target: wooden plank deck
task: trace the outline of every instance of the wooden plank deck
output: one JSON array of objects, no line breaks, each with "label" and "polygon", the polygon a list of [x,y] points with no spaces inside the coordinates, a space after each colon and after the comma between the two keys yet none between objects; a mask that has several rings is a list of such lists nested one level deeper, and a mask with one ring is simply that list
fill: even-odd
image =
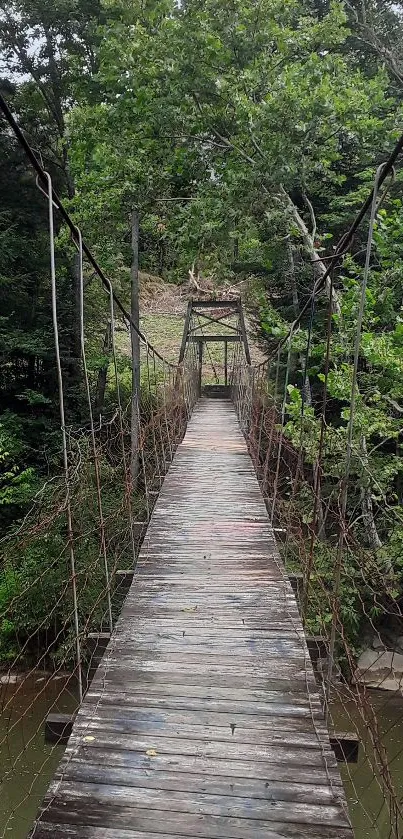
[{"label": "wooden plank deck", "polygon": [[317,689],[293,592],[285,577],[254,471],[231,402],[200,399],[183,440],[177,451],[153,513],[132,586],[105,655],[77,717],[69,743],[32,835],[37,839],[180,839],[197,836],[212,839],[281,839],[287,837],[345,839],[352,836],[340,777],[323,719]]}]

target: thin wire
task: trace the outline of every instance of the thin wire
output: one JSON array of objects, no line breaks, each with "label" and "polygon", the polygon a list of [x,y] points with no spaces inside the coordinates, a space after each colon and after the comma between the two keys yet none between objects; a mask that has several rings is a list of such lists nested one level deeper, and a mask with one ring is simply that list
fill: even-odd
[{"label": "thin wire", "polygon": [[72,518],[67,439],[65,416],[64,393],[60,352],[57,307],[56,271],[55,262],[54,227],[52,189],[52,181],[49,173],[45,171],[48,189],[48,214],[50,249],[50,266],[52,309],[52,318],[54,338],[59,397],[59,406],[61,426],[63,459],[65,481],[67,525],[71,572],[71,577],[74,617],[76,654],[76,660],[78,680],[79,699],[81,704],[83,698],[82,667],[79,621],[76,575],[76,567]]},{"label": "thin wire", "polygon": [[348,491],[348,483],[350,474],[352,451],[353,434],[357,393],[357,378],[363,321],[366,302],[366,291],[369,274],[373,240],[373,235],[377,206],[377,197],[383,171],[385,167],[384,162],[377,169],[374,185],[368,235],[365,265],[362,279],[360,300],[357,320],[350,402],[350,413],[347,434],[347,444],[344,474],[341,486],[340,507],[340,530],[336,557],[333,590],[333,607],[331,632],[329,645],[328,668],[327,678],[325,691],[326,707],[325,711],[327,716],[333,673],[336,636],[338,617],[338,602],[341,577],[343,548],[345,540],[345,518],[347,509]]},{"label": "thin wire", "polygon": [[[18,141],[24,150],[41,181],[44,185],[48,185],[48,174],[39,161],[34,151],[28,142],[18,123],[15,119],[4,98],[0,92],[0,108],[13,131]],[[127,310],[114,290],[112,289],[114,301],[123,316],[125,320],[138,335],[145,345],[149,347],[157,356],[161,361],[165,358],[151,345],[146,337],[139,329],[134,322],[130,314]],[[76,225],[65,208],[60,198],[52,186],[52,203],[54,207],[57,207],[68,227],[73,237],[76,235]],[[94,270],[101,280],[106,289],[109,289],[110,282],[102,270],[86,243],[82,242],[83,251]],[[175,367],[175,365],[165,359],[166,363],[171,367]]]},{"label": "thin wire", "polygon": [[113,629],[113,624],[110,581],[105,533],[105,526],[102,499],[99,459],[95,434],[91,396],[86,358],[84,322],[84,295],[83,262],[82,235],[80,230],[77,226],[77,231],[76,242],[78,246],[79,274],[80,310],[80,339],[83,370],[87,400],[89,414],[91,439],[92,445],[94,465],[96,489],[100,531],[101,551],[103,560],[105,577],[109,627],[111,634]]},{"label": "thin wire", "polygon": [[279,474],[282,448],[283,438],[283,434],[285,418],[288,392],[288,386],[291,360],[292,340],[293,333],[291,332],[288,339],[287,360],[284,387],[281,415],[281,425],[280,436],[278,446],[276,469],[273,490],[273,495],[271,503],[271,522],[273,525],[277,497]]},{"label": "thin wire", "polygon": [[111,325],[111,338],[112,352],[118,411],[118,418],[121,444],[122,460],[124,472],[125,498],[129,521],[130,530],[133,568],[135,567],[137,560],[136,546],[134,536],[133,517],[131,495],[131,489],[130,470],[128,466],[124,438],[123,418],[119,376],[117,361],[115,330],[114,295],[111,283],[108,280],[109,301]]},{"label": "thin wire", "polygon": [[263,492],[267,497],[268,489],[268,477],[270,464],[270,460],[273,441],[275,424],[275,418],[277,411],[277,404],[279,377],[281,354],[281,348],[279,345],[277,352],[277,357],[275,379],[272,410],[273,418],[271,425],[269,443],[267,448],[264,468],[263,485]]},{"label": "thin wire", "polygon": [[[330,354],[332,330],[332,312],[331,295],[330,293],[327,317],[326,336],[326,344],[322,408],[320,424],[320,428],[319,445],[316,460],[316,468],[314,465],[314,483],[313,490],[314,500],[310,547],[308,562],[304,576],[302,601],[301,606],[303,619],[305,623],[307,611],[309,595],[309,589],[314,557],[314,544],[320,503],[322,461],[325,438],[328,379],[330,363]],[[334,273],[332,271],[330,275],[330,291],[333,286]]]}]

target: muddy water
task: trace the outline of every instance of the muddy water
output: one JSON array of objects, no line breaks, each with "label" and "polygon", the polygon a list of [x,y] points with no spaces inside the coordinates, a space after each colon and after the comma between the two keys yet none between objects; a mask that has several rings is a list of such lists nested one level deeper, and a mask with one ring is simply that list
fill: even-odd
[{"label": "muddy water", "polygon": [[13,684],[0,684],[0,837],[11,839],[26,839],[35,818],[38,808],[63,752],[62,748],[44,744],[44,721],[48,712],[72,713],[77,705],[75,686],[69,677],[50,678],[45,674],[39,672]]},{"label": "muddy water", "polygon": [[[374,759],[368,760],[367,755],[373,755],[374,749],[369,733],[365,726],[354,702],[349,701],[332,707],[332,716],[336,731],[357,731],[360,735],[359,764],[339,765],[348,800],[350,817],[353,825],[356,839],[389,839],[393,836],[403,837],[403,819],[399,820],[395,833],[391,833],[390,816],[380,783],[380,779],[375,776],[373,771]],[[371,704],[376,710],[376,717],[380,739],[386,751],[391,778],[398,798],[403,799],[403,697],[383,691],[371,691]]]},{"label": "muddy water", "polygon": [[[0,723],[0,839],[26,839],[35,818],[38,808],[63,752],[62,748],[44,744],[44,720],[49,710],[70,713],[77,707],[77,697],[71,678],[50,678],[38,672],[21,683],[6,686],[0,685],[1,714]],[[351,702],[333,706],[332,713],[333,722],[338,730],[360,730],[361,743],[359,764],[346,767],[340,765],[356,839],[390,839],[390,823],[388,810],[365,753],[371,754],[372,746],[355,704]],[[396,790],[403,797],[403,700],[382,692],[373,692],[373,701],[376,706],[378,723],[384,745],[387,751]],[[399,835],[403,838],[403,823]]]}]

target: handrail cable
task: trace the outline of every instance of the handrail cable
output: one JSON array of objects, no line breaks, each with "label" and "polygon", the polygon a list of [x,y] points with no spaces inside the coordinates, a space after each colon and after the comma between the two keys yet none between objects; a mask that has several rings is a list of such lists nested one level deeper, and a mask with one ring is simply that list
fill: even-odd
[{"label": "handrail cable", "polygon": [[[26,139],[22,130],[13,115],[5,99],[0,92],[0,107],[7,121],[30,161],[44,187],[48,188],[48,182],[46,174],[34,151]],[[130,314],[113,289],[113,300],[123,316],[138,335],[145,345],[150,350],[162,361],[174,369],[176,365],[164,358],[139,329],[134,322]],[[79,239],[76,225],[64,206],[62,201],[52,186],[52,199],[72,234],[74,240],[78,246]],[[109,295],[109,290],[110,282],[86,243],[82,240],[82,249],[92,267],[100,278]]]},{"label": "handrail cable", "polygon": [[[312,304],[312,300],[322,291],[327,280],[336,266],[338,260],[347,252],[356,232],[368,211],[372,208],[375,187],[373,187],[361,207],[358,213],[347,232],[341,237],[336,246],[333,254],[322,258],[329,263],[323,275],[315,283],[312,291],[285,335],[281,338],[264,360],[255,366],[256,370],[263,367],[288,341],[295,332],[305,314]],[[403,133],[399,139],[389,157],[384,163],[375,183],[378,191],[390,173],[394,179],[395,173],[394,166],[399,156],[403,151]],[[378,207],[382,202],[389,188],[388,186],[379,199]],[[311,264],[315,264],[318,260],[314,259]]]}]

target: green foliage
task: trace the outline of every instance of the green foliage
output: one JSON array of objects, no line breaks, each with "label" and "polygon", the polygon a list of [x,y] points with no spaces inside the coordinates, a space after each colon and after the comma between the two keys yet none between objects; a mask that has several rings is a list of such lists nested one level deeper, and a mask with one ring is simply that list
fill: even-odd
[{"label": "green foliage", "polygon": [[37,485],[36,475],[33,467],[23,468],[21,464],[24,447],[21,442],[21,425],[16,417],[9,414],[2,417],[4,421],[0,423],[0,507],[11,505],[18,507],[31,499],[34,490]]},{"label": "green foliage", "polygon": [[[401,323],[403,228],[396,218],[396,201],[392,198],[381,210],[377,225],[366,299],[364,326],[359,353],[358,376],[353,425],[353,443],[347,490],[347,505],[345,529],[349,540],[342,553],[339,605],[344,641],[353,654],[359,654],[367,632],[382,624],[386,615],[399,614],[403,588],[402,561],[403,510],[401,441],[403,430],[401,336]],[[360,262],[348,256],[345,261],[342,282],[341,314],[333,318],[328,377],[324,373],[323,321],[319,308],[313,328],[308,372],[311,403],[302,407],[301,380],[288,385],[285,432],[296,450],[303,452],[305,469],[316,464],[320,434],[323,387],[326,379],[327,393],[326,423],[321,467],[320,504],[325,520],[321,525],[320,538],[315,540],[312,561],[313,570],[306,627],[313,633],[327,634],[333,607],[332,595],[339,523],[340,479],[345,475],[347,427],[350,420],[354,346],[362,270]],[[298,518],[304,528],[312,527],[314,503],[312,484],[303,481],[293,500]],[[299,557],[312,549],[309,542],[303,547],[299,546]],[[350,672],[342,655],[340,663]]]},{"label": "green foliage", "polygon": [[[55,664],[68,667],[75,658],[74,623],[71,560],[66,528],[66,516],[63,508],[63,485],[43,491],[40,502],[42,524],[38,526],[31,516],[23,528],[4,542],[2,548],[3,563],[0,572],[0,664],[12,660],[20,666],[39,659],[46,665]],[[96,500],[94,471],[85,449],[86,442],[83,437],[80,441],[81,469],[72,490],[73,527],[75,536],[74,549],[79,626],[83,639],[89,631],[102,630],[107,623],[107,611],[105,569],[100,544],[99,518]],[[105,536],[108,545],[109,571],[111,575],[118,562],[130,562],[131,552],[128,533],[122,530],[122,515],[124,488],[122,469],[113,467],[105,458],[101,463],[103,509],[106,525]],[[144,498],[133,498],[133,513],[138,516],[144,515]]]},{"label": "green foliage", "polygon": [[[372,182],[377,161],[386,157],[401,122],[402,98],[391,78],[386,52],[377,53],[375,42],[362,42],[356,17],[341,2],[315,3],[304,0],[210,0],[206,2],[161,0],[145,3],[135,0],[59,0],[51,5],[16,0],[2,9],[0,36],[4,66],[10,80],[1,83],[33,146],[40,150],[60,192],[125,302],[130,302],[130,211],[137,206],[141,217],[140,266],[177,282],[186,277],[191,264],[218,284],[253,279],[255,316],[263,347],[270,352],[284,336],[314,284],[314,263],[347,227]],[[24,514],[41,484],[60,469],[59,421],[50,302],[46,206],[27,163],[2,122],[0,138],[0,290],[3,302],[0,323],[0,513],[3,532]],[[368,492],[375,507],[382,544],[375,552],[381,568],[388,562],[399,573],[399,532],[392,529],[386,511],[402,504],[401,445],[403,409],[402,367],[403,331],[403,227],[399,174],[376,218],[375,243],[361,346],[348,514],[357,537],[369,538],[357,510]],[[62,626],[59,649],[70,645],[66,606],[56,607],[67,561],[62,552],[62,524],[56,523],[2,569],[0,594],[11,613],[0,631],[5,658],[13,648],[13,632],[22,644],[43,625],[55,640]],[[352,355],[366,230],[362,230],[335,281],[341,313],[334,315],[324,456],[324,489],[330,501],[343,471],[352,373]],[[301,374],[310,314],[293,337],[285,431],[296,450],[302,448],[308,467],[314,465],[319,442],[324,376],[326,305],[319,299],[315,313],[308,373],[310,397],[302,413]],[[74,429],[87,422],[80,382],[79,310],[74,256],[69,237],[57,218],[58,309],[68,422]],[[92,393],[96,392],[98,375],[110,362],[103,345],[109,302],[90,273],[86,277],[86,336]],[[96,516],[89,492],[94,480],[88,473],[77,493],[76,524],[82,537],[78,551],[79,574],[89,574],[98,550],[86,527]],[[371,18],[381,44],[400,46],[399,14],[393,4],[372,3]],[[359,604],[346,582],[342,605],[352,635],[359,633]],[[131,371],[127,358],[119,360],[119,377],[125,406],[130,401]],[[312,493],[305,484],[298,500],[303,524],[309,524],[313,511]],[[82,620],[97,599],[99,590],[95,574],[80,607]],[[108,366],[104,409],[113,416],[115,384]],[[316,559],[326,575],[334,559],[333,546]],[[148,382],[142,376],[142,411],[145,417],[158,400],[146,400]],[[111,517],[119,502],[110,485],[105,503]],[[278,402],[285,380],[285,359],[283,355],[277,391]],[[43,592],[33,602],[33,580],[43,578]],[[20,615],[12,611],[13,598],[24,604]],[[103,461],[103,477],[110,480],[110,463]],[[46,615],[46,601],[56,605]]]}]

